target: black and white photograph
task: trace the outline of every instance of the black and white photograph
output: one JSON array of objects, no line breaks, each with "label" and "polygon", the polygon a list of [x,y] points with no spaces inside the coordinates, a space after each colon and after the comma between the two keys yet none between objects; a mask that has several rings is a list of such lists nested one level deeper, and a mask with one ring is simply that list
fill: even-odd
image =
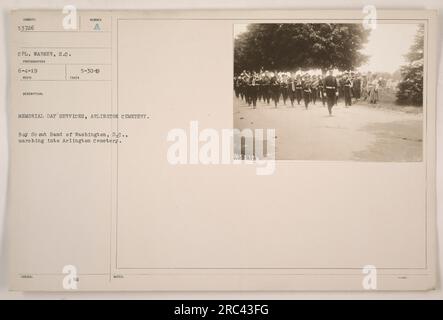
[{"label": "black and white photograph", "polygon": [[[314,160],[384,162],[422,162],[424,109],[423,102],[424,47],[425,24],[421,23],[404,22],[386,23],[380,22],[372,26],[360,23],[255,23],[234,25],[234,98],[233,117],[235,129],[275,129],[275,160]],[[240,150],[241,146],[236,145],[236,150]]]},{"label": "black and white photograph", "polygon": [[[443,1],[431,0],[390,4],[377,0],[370,4],[345,1],[235,1],[219,2],[153,0],[143,5],[135,0],[101,0],[102,4],[85,0],[54,1],[2,0],[4,37],[0,39],[3,83],[0,87],[0,132],[0,230],[0,300],[133,299],[158,300],[161,316],[154,319],[269,318],[284,319],[298,310],[291,300],[336,300],[443,299],[443,221],[441,217],[442,161],[442,79]],[[155,307],[144,308],[150,317]]]}]

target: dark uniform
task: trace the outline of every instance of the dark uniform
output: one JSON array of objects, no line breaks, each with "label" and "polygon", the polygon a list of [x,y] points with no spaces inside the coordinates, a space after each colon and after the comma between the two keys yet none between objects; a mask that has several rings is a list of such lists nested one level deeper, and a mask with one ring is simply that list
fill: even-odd
[{"label": "dark uniform", "polygon": [[315,105],[316,101],[318,97],[318,93],[319,81],[314,75],[311,86],[311,98],[314,105]]},{"label": "dark uniform", "polygon": [[291,77],[288,84],[288,93],[292,108],[294,106],[294,102],[296,97],[296,81],[295,79]]},{"label": "dark uniform", "polygon": [[240,96],[240,81],[239,77],[235,76],[234,79],[234,90],[236,98],[239,98]]},{"label": "dark uniform", "polygon": [[325,95],[324,97],[325,92],[324,87],[324,82],[322,78],[319,78],[318,90],[320,98],[321,98],[322,104],[324,107],[325,105]]},{"label": "dark uniform", "polygon": [[351,106],[352,104],[352,82],[350,78],[349,77],[345,77],[343,81],[343,88],[344,92],[345,106]]},{"label": "dark uniform", "polygon": [[247,79],[245,74],[243,74],[240,79],[240,83],[239,85],[240,91],[240,95],[241,99],[245,100],[246,101],[247,97],[246,99],[247,83]]},{"label": "dark uniform", "polygon": [[245,97],[246,95],[246,101],[249,106],[251,106],[252,102],[252,85],[251,87],[252,80],[252,76],[248,76],[246,79],[246,92]]},{"label": "dark uniform", "polygon": [[263,98],[262,93],[262,78],[263,78],[261,74],[257,74],[255,83],[256,87],[257,95],[257,101],[259,101]]},{"label": "dark uniform", "polygon": [[309,78],[308,77],[301,83],[303,83],[302,88],[303,86],[303,98],[306,110],[307,109],[308,109],[309,102],[310,104],[312,90],[311,89],[311,82]]},{"label": "dark uniform", "polygon": [[288,84],[288,80],[287,76],[283,76],[283,77],[280,83],[280,89],[284,105],[286,105],[286,101],[287,101],[289,95]]},{"label": "dark uniform", "polygon": [[301,79],[299,78],[301,77],[297,77],[295,84],[295,95],[298,105],[299,105],[303,95],[303,84]]},{"label": "dark uniform", "polygon": [[272,97],[273,102],[274,100],[275,107],[277,107],[279,101],[280,95],[280,84],[276,76],[275,75],[271,77],[270,82],[271,91]]},{"label": "dark uniform", "polygon": [[340,75],[337,80],[338,89],[338,93],[337,100],[338,102],[338,99],[344,98],[344,77],[341,75]]},{"label": "dark uniform", "polygon": [[255,84],[255,78],[252,74],[249,78],[248,83],[248,105],[251,105],[251,103],[254,109],[257,104],[257,87]]},{"label": "dark uniform", "polygon": [[328,75],[324,80],[324,87],[327,100],[327,103],[329,114],[332,115],[332,108],[334,105],[336,101],[336,97],[338,88],[337,80],[334,76],[330,75]]},{"label": "dark uniform", "polygon": [[269,76],[267,75],[265,75],[262,80],[261,82],[261,86],[263,101],[267,104],[269,105],[270,103],[271,93],[271,85],[270,87],[271,80]]}]

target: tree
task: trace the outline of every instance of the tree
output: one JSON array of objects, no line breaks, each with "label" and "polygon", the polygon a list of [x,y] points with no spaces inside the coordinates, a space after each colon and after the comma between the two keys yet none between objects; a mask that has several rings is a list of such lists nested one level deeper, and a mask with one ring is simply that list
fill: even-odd
[{"label": "tree", "polygon": [[236,73],[246,70],[259,70],[263,68],[269,70],[289,70],[317,68],[323,69],[334,68],[341,70],[349,70],[359,66],[367,60],[367,56],[363,55],[360,50],[367,41],[370,30],[364,30],[363,24],[302,23],[304,24],[251,24],[247,26],[247,31],[241,34],[235,39],[234,50],[234,68]]},{"label": "tree", "polygon": [[409,51],[405,56],[408,62],[408,63],[400,68],[402,79],[399,83],[397,95],[397,103],[403,105],[411,105],[422,106],[423,102],[423,90],[424,44],[424,24],[420,24],[419,26],[412,45]]}]

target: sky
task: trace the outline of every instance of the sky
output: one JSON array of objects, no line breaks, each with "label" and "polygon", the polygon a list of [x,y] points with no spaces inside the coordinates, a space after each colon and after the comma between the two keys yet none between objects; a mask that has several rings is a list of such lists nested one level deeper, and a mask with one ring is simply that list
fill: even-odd
[{"label": "sky", "polygon": [[394,72],[402,65],[406,63],[404,55],[408,53],[410,47],[413,43],[416,32],[418,28],[418,24],[413,23],[380,24],[379,22],[376,29],[372,30],[368,40],[361,52],[369,56],[369,59],[367,63],[359,68],[362,71]]},{"label": "sky", "polygon": [[[401,65],[406,63],[404,55],[408,53],[409,49],[413,42],[416,32],[418,28],[418,24],[414,23],[398,23],[392,24],[382,23],[378,23],[377,28],[371,31],[367,42],[362,49],[361,52],[369,56],[369,59],[366,64],[358,68],[360,71],[387,72],[391,73],[399,69]],[[234,38],[246,31],[247,24],[236,24],[234,28]]]}]

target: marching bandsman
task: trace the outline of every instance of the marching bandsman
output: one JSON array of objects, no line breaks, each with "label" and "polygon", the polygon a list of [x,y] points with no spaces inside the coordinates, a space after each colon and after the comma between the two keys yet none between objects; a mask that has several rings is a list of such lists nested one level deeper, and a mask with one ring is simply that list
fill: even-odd
[{"label": "marching bandsman", "polygon": [[234,79],[234,90],[236,98],[239,98],[240,96],[240,91],[239,87],[240,89],[239,83],[240,85],[240,78],[237,76],[235,76]]},{"label": "marching bandsman", "polygon": [[246,86],[245,93],[245,100],[248,105],[251,106],[252,99],[251,92],[251,80],[252,78],[250,74],[248,73],[245,79]]},{"label": "marching bandsman", "polygon": [[348,72],[345,72],[343,79],[343,88],[345,104],[345,107],[348,107],[352,105],[352,82]]},{"label": "marching bandsman", "polygon": [[293,74],[292,72],[291,76],[288,81],[288,93],[292,108],[293,106],[294,108],[294,103],[296,95],[296,80],[294,72]]},{"label": "marching bandsman", "polygon": [[261,83],[261,87],[263,99],[264,102],[268,105],[270,104],[271,92],[271,79],[268,71],[265,71],[265,73],[262,79]]},{"label": "marching bandsman", "polygon": [[239,85],[239,93],[240,99],[244,100],[246,99],[245,96],[246,87],[245,80],[245,71],[244,71],[239,75],[238,79]]},{"label": "marching bandsman", "polygon": [[338,87],[337,80],[333,75],[333,74],[332,70],[329,70],[328,77],[327,75],[324,81],[325,94],[324,92],[324,94],[327,99],[327,104],[330,117],[331,115],[332,117],[332,108],[334,105],[336,101],[336,99],[338,95]]},{"label": "marching bandsman", "polygon": [[302,98],[303,94],[303,85],[302,80],[300,74],[298,74],[296,78],[295,84],[296,82],[295,89],[295,95],[297,102],[298,105],[300,105],[300,102]]},{"label": "marching bandsman", "polygon": [[265,74],[262,70],[258,76],[257,85],[258,83],[257,93],[258,91],[258,96],[257,100],[260,101],[260,100],[264,102],[265,102],[265,98],[264,94],[263,83],[265,75]]},{"label": "marching bandsman", "polygon": [[302,82],[303,94],[303,98],[306,110],[307,108],[308,110],[308,106],[311,99],[311,92],[312,94],[311,86],[311,82],[310,75],[306,73]]},{"label": "marching bandsman", "polygon": [[282,73],[280,83],[280,89],[283,100],[284,105],[285,105],[289,95],[288,84],[289,86],[289,77],[287,73]]},{"label": "marching bandsman", "polygon": [[245,94],[245,99],[246,103],[250,106],[252,101],[251,90],[251,84],[252,76],[248,73],[247,72],[245,79],[245,87],[246,85]]},{"label": "marching bandsman", "polygon": [[275,107],[276,109],[279,101],[280,93],[280,84],[276,74],[272,73],[271,72],[270,83],[272,99],[274,102]]},{"label": "marching bandsman", "polygon": [[318,90],[320,98],[322,102],[322,105],[325,106],[325,97],[324,92],[325,94],[324,87],[324,80],[322,76],[320,74],[318,77]]},{"label": "marching bandsman", "polygon": [[250,106],[252,102],[253,109],[256,109],[256,105],[258,96],[258,82],[259,78],[257,73],[255,71],[250,78],[250,100],[249,104]]},{"label": "marching bandsman", "polygon": [[318,94],[319,80],[316,75],[314,75],[312,76],[311,93],[311,98],[314,105],[315,105],[316,101],[318,97]]}]

